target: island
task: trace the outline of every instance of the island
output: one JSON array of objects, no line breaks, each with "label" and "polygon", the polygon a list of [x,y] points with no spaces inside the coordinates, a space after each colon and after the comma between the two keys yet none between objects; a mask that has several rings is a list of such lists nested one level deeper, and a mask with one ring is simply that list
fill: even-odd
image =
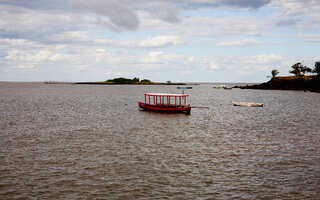
[{"label": "island", "polygon": [[97,82],[78,82],[74,84],[83,84],[102,85],[124,85],[122,84],[131,85],[187,85],[184,83],[174,83],[170,81],[164,82],[166,83],[158,82],[153,82],[147,79],[144,79],[140,80],[140,79],[136,77],[132,79],[128,78],[120,77],[119,78],[109,79],[105,81]]},{"label": "island", "polygon": [[314,92],[320,92],[320,79],[316,75],[312,75],[310,76],[291,76],[275,77],[270,80],[270,81],[260,84],[241,86],[236,86],[233,88],[250,89],[254,89],[275,90],[300,90]]},{"label": "island", "polygon": [[[320,92],[320,61],[318,61],[314,63],[314,68],[312,69],[309,67],[303,65],[299,62],[291,66],[291,70],[288,72],[293,74],[296,76],[288,76],[276,77],[279,73],[279,71],[275,69],[274,68],[271,72],[270,81],[261,84],[241,86],[236,86],[233,88],[250,89],[255,89],[278,90],[300,90],[314,92]],[[314,73],[317,75],[312,75],[306,76],[305,74],[307,73]]]}]

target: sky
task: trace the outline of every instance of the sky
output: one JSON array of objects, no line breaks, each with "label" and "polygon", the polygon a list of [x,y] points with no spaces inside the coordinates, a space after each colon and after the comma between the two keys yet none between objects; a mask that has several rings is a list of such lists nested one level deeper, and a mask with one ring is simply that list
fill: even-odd
[{"label": "sky", "polygon": [[313,69],[315,61],[320,61],[320,0],[315,0],[0,0],[0,81],[66,81],[70,82],[93,81],[102,81],[118,77],[147,79],[157,82],[267,82],[273,68],[280,72],[278,76],[287,76],[292,65],[299,62]]}]

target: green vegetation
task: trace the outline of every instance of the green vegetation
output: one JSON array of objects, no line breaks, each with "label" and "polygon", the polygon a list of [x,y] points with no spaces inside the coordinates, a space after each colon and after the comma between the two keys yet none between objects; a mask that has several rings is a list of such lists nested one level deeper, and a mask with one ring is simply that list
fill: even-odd
[{"label": "green vegetation", "polygon": [[[275,69],[274,68],[271,72],[271,79],[275,78],[277,74],[278,76],[279,72],[279,71]],[[270,76],[267,77],[270,78]]]},{"label": "green vegetation", "polygon": [[140,81],[140,79],[136,77],[132,79],[131,79],[120,77],[121,78],[117,78],[106,80],[106,82],[116,84],[130,84],[145,83],[151,83],[151,81],[147,79],[144,79]]},{"label": "green vegetation", "polygon": [[292,70],[288,72],[294,74],[298,76],[304,76],[306,72],[312,72],[312,69],[308,67],[303,65],[301,63],[297,63],[291,66]]},{"label": "green vegetation", "polygon": [[315,62],[314,68],[312,72],[317,74],[318,77],[320,77],[320,61],[316,61],[318,62]]},{"label": "green vegetation", "polygon": [[296,76],[280,77],[276,77],[265,83],[254,85],[248,86],[250,85],[244,86],[236,86],[236,88],[247,89],[257,89],[278,90],[301,90],[315,92],[320,92],[320,78],[318,78],[318,76],[313,75],[311,76]]},{"label": "green vegetation", "polygon": [[144,79],[139,82],[143,83],[151,83],[151,81],[147,79]]},{"label": "green vegetation", "polygon": [[154,82],[149,81],[151,80],[145,79],[140,80],[140,79],[136,77],[132,79],[122,77],[118,77],[120,78],[109,79],[105,81],[97,82],[78,82],[74,84],[79,84],[104,85],[124,84],[128,84],[145,85],[185,85],[185,83],[171,83],[171,81],[166,83]]},{"label": "green vegetation", "polygon": [[[280,73],[275,69],[270,72],[272,76],[271,80],[265,83],[259,84],[257,85],[237,86],[234,88],[249,89],[257,89],[280,90],[301,90],[315,92],[320,92],[320,61],[316,61],[318,62],[315,62],[314,69],[312,69],[299,63],[297,63],[291,66],[292,70],[288,72],[296,75],[294,76],[278,77],[275,76]],[[307,72],[311,73],[315,73],[318,75],[305,76]]]}]

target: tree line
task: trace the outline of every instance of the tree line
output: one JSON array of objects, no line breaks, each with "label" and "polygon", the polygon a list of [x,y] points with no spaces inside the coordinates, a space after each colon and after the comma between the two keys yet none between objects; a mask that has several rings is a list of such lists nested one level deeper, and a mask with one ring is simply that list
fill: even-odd
[{"label": "tree line", "polygon": [[127,84],[142,83],[151,83],[151,81],[147,79],[140,80],[140,79],[136,77],[132,79],[125,78],[121,77],[117,78],[111,79],[106,80],[106,82],[108,82],[118,84]]},{"label": "tree line", "polygon": [[[314,68],[312,69],[309,67],[303,65],[299,62],[291,66],[291,70],[288,72],[300,77],[301,77],[305,75],[307,73],[313,73],[317,74],[317,77],[320,77],[320,61],[316,61],[314,65]],[[271,76],[267,76],[273,78],[277,76],[279,73],[279,71],[275,69],[274,68],[271,72]]]}]

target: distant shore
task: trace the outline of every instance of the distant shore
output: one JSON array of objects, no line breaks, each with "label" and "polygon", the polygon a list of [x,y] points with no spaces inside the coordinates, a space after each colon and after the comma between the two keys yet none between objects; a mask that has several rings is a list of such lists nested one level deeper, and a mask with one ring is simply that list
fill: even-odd
[{"label": "distant shore", "polygon": [[254,89],[275,90],[300,90],[314,92],[320,92],[320,77],[318,77],[314,75],[310,76],[295,76],[275,77],[273,78],[269,81],[264,83],[252,85],[240,86],[236,86],[232,88],[249,89]]},{"label": "distant shore", "polygon": [[165,82],[167,83],[157,82],[153,82],[147,79],[144,79],[140,80],[140,78],[136,77],[133,78],[133,79],[121,77],[116,78],[110,79],[109,79],[105,81],[93,82],[78,82],[74,84],[80,84],[99,85],[187,85],[184,83],[176,83],[169,81]]},{"label": "distant shore", "polygon": [[188,85],[185,83],[168,83],[152,82],[147,82],[143,83],[145,82],[129,83],[122,83],[106,82],[77,82],[73,84],[78,84],[95,85]]}]

